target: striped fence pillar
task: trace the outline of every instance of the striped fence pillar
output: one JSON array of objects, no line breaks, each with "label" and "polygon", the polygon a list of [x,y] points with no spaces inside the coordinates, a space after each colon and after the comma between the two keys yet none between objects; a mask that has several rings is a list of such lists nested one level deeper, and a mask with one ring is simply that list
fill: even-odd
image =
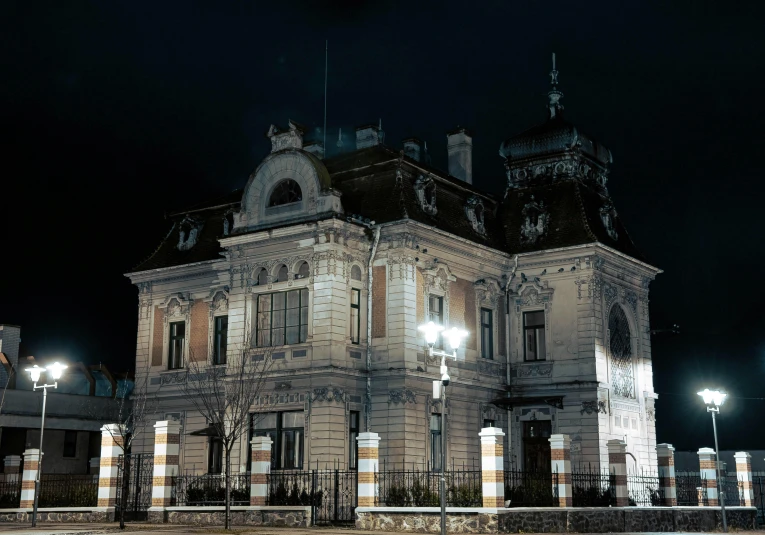
[{"label": "striped fence pillar", "polygon": [[272,439],[269,437],[252,437],[251,442],[251,483],[250,506],[264,506],[266,505],[269,488],[268,476],[271,468],[271,461]]},{"label": "striped fence pillar", "polygon": [[668,506],[677,506],[677,495],[675,474],[674,453],[675,449],[671,444],[663,443],[656,446],[658,462],[659,487],[663,490],[663,505]]},{"label": "striped fence pillar", "polygon": [[358,499],[357,503],[358,507],[375,507],[377,504],[378,488],[377,476],[379,469],[378,455],[380,438],[379,434],[372,432],[360,433],[357,438],[358,448]]},{"label": "striped fence pillar", "polygon": [[[716,466],[716,456],[715,451],[711,448],[700,448],[698,451],[700,472],[700,476],[702,484],[702,497],[699,506],[719,506]],[[706,503],[704,503],[704,492],[705,490]]]},{"label": "striped fence pillar", "polygon": [[572,490],[570,444],[570,439],[569,435],[561,434],[553,434],[549,439],[551,450],[551,468],[553,476],[553,492],[557,494],[558,507],[572,507]]},{"label": "striped fence pillar", "polygon": [[753,486],[751,459],[751,455],[746,452],[736,452],[734,456],[736,467],[737,478],[740,486],[741,504],[743,506],[751,507],[754,503]]},{"label": "striped fence pillar", "polygon": [[489,507],[493,508],[504,507],[504,465],[503,438],[505,434],[500,428],[492,427],[482,428],[479,434],[481,441],[482,468],[483,507]]},{"label": "striped fence pillar", "polygon": [[39,469],[40,453],[40,449],[29,449],[24,451],[23,456],[23,467],[21,493],[19,507],[23,509],[32,509],[34,505],[35,487],[35,481]]},{"label": "striped fence pillar", "polygon": [[4,471],[5,481],[18,481],[21,472],[22,466],[22,457],[18,455],[9,455],[4,458]]},{"label": "striped fence pillar", "polygon": [[176,421],[157,421],[154,427],[155,431],[153,476],[152,485],[152,508],[158,507],[163,508],[171,505],[174,477],[178,475],[179,469],[180,423]]},{"label": "striped fence pillar", "polygon": [[99,468],[99,477],[98,498],[97,503],[98,507],[115,507],[116,502],[119,456],[124,453],[122,427],[118,424],[106,424],[101,429],[102,433],[101,450]]},{"label": "striped fence pillar", "polygon": [[609,470],[612,476],[615,480],[614,486],[616,497],[616,501],[615,505],[618,507],[625,507],[629,505],[627,478],[626,451],[626,442],[618,439],[612,439],[607,442],[608,453],[609,457]]}]

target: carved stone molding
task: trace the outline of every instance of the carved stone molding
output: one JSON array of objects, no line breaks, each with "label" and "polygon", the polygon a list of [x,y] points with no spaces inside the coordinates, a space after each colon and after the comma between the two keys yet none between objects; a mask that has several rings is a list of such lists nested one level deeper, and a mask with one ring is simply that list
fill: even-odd
[{"label": "carved stone molding", "polygon": [[540,364],[524,364],[515,366],[517,377],[522,378],[545,377],[550,377],[552,372],[553,367],[553,363],[544,363]]},{"label": "carved stone molding", "polygon": [[276,383],[274,389],[275,391],[279,391],[288,390],[292,389],[292,385],[291,381],[282,381]]},{"label": "carved stone molding", "polygon": [[415,281],[416,263],[415,257],[406,253],[393,253],[388,256],[389,274],[389,278],[391,281],[395,279],[408,280]]},{"label": "carved stone molding", "polygon": [[599,413],[608,414],[608,410],[606,402],[601,400],[596,401],[581,401],[581,407],[580,414],[595,414]]},{"label": "carved stone molding", "polygon": [[484,204],[480,198],[474,195],[466,201],[465,210],[466,215],[474,231],[481,235],[485,234],[484,218],[485,210]]},{"label": "carved stone molding", "polygon": [[520,241],[524,244],[531,244],[535,243],[546,235],[550,222],[550,214],[542,201],[536,202],[532,194],[530,201],[523,206],[522,213],[523,222],[520,231]]},{"label": "carved stone molding", "polygon": [[482,279],[474,283],[474,287],[476,294],[476,300],[479,305],[489,308],[496,308],[499,298],[502,293],[501,287],[497,281],[493,279]]},{"label": "carved stone molding", "polygon": [[479,359],[477,367],[479,374],[487,375],[497,377],[505,377],[506,373],[506,369],[504,365],[500,363],[485,359]]},{"label": "carved stone molding", "polygon": [[388,393],[388,403],[399,404],[416,404],[416,394],[408,389],[402,390],[390,390]]},{"label": "carved stone molding", "polygon": [[311,400],[313,403],[324,402],[337,402],[339,403],[349,401],[349,396],[344,390],[334,387],[324,387],[322,388],[314,388],[312,394]]},{"label": "carved stone molding", "polygon": [[437,215],[436,198],[436,184],[432,177],[428,175],[420,175],[414,183],[414,188],[417,200],[421,208],[426,214],[433,215]]}]

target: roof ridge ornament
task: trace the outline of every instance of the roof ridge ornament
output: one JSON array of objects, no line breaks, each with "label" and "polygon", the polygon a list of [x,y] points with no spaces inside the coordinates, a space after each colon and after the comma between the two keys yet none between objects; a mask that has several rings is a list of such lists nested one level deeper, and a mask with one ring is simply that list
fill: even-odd
[{"label": "roof ridge ornament", "polygon": [[548,93],[549,102],[550,120],[563,113],[563,106],[560,102],[560,99],[564,96],[562,92],[558,90],[558,72],[556,68],[556,55],[553,51],[552,56],[552,69],[549,75],[550,75],[552,88]]}]

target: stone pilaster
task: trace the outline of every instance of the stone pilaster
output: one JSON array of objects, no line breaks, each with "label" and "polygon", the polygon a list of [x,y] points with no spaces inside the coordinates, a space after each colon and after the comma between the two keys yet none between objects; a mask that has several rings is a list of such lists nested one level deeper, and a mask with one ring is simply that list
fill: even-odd
[{"label": "stone pilaster", "polygon": [[102,433],[101,450],[99,469],[98,507],[115,507],[116,501],[119,456],[123,454],[123,434],[118,424],[106,424],[101,429]]},{"label": "stone pilaster", "polygon": [[5,481],[18,481],[22,468],[22,457],[18,455],[9,455],[4,458],[4,471]]},{"label": "stone pilaster", "polygon": [[663,443],[656,446],[658,465],[659,486],[663,491],[663,505],[668,506],[677,506],[677,495],[675,473],[674,453],[675,449],[671,444]]},{"label": "stone pilaster", "polygon": [[35,488],[35,482],[39,468],[40,458],[40,449],[29,449],[24,451],[23,456],[24,460],[23,465],[22,481],[20,501],[19,507],[23,509],[32,509],[34,504]]},{"label": "stone pilaster", "polygon": [[629,505],[626,462],[626,444],[623,440],[613,439],[607,442],[608,453],[609,457],[609,470],[615,480],[614,486],[616,497],[616,501],[615,505],[618,507],[625,507]]},{"label": "stone pilaster", "polygon": [[736,466],[737,477],[740,487],[741,501],[741,505],[749,507],[753,506],[754,494],[753,496],[752,476],[751,455],[746,452],[736,452],[734,455]]},{"label": "stone pilaster", "polygon": [[711,448],[700,448],[698,451],[702,493],[705,493],[706,503],[702,499],[699,505],[715,506],[719,506],[716,466],[716,456],[715,451]]},{"label": "stone pilaster", "polygon": [[377,475],[379,471],[379,466],[378,455],[380,438],[378,434],[373,432],[360,433],[357,438],[358,446],[358,507],[373,507],[377,506],[378,486]]},{"label": "stone pilaster", "polygon": [[180,423],[176,421],[158,421],[154,426],[155,431],[152,497],[152,507],[167,507],[171,505],[172,493],[174,482],[174,477],[178,475],[179,465]]},{"label": "stone pilaster", "polygon": [[549,439],[551,450],[551,467],[553,476],[553,491],[557,491],[558,507],[572,507],[571,461],[570,440],[569,435],[561,434],[553,434]]},{"label": "stone pilaster", "polygon": [[482,428],[479,434],[481,441],[482,469],[483,507],[504,507],[504,463],[503,446],[505,433],[501,429],[494,427]]},{"label": "stone pilaster", "polygon": [[271,465],[271,460],[272,440],[268,437],[254,437],[251,441],[251,483],[250,506],[266,506],[269,487],[268,477],[270,473]]}]

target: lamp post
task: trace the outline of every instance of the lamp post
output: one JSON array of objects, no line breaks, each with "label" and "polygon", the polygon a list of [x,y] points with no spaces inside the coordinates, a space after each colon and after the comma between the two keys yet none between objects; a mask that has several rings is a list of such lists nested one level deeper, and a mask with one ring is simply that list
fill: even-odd
[{"label": "lamp post", "polygon": [[719,390],[711,390],[707,389],[697,393],[703,400],[707,407],[707,411],[711,413],[712,417],[715,446],[715,463],[717,482],[717,487],[721,512],[723,531],[727,533],[727,524],[724,495],[724,482],[721,478],[720,473],[720,467],[719,450],[716,425],[716,413],[719,413],[720,407],[724,402],[727,394]]},{"label": "lamp post", "polygon": [[[445,359],[448,357],[457,360],[457,351],[463,338],[467,337],[468,332],[454,327],[445,331],[443,326],[438,325],[431,321],[417,328],[424,333],[429,356],[441,356],[440,374],[442,379],[433,381],[433,399],[441,399],[441,475],[439,488],[440,492],[441,526],[441,535],[446,535],[446,481],[445,477],[447,437],[446,428],[446,387],[451,383]],[[438,334],[442,331],[452,349],[452,353],[434,349]]]},{"label": "lamp post", "polygon": [[[57,388],[57,382],[61,377],[64,371],[68,366],[56,362],[44,368],[35,364],[34,366],[25,370],[30,374],[31,379],[34,383],[33,390],[43,389],[43,394],[42,415],[40,435],[40,442],[38,458],[38,467],[35,480],[32,522],[32,527],[36,527],[37,513],[39,497],[42,467],[43,445],[43,437],[47,396],[47,388]],[[38,386],[37,383],[40,379],[41,374],[46,371],[50,373],[50,377],[54,380],[53,384],[45,384]]]}]

